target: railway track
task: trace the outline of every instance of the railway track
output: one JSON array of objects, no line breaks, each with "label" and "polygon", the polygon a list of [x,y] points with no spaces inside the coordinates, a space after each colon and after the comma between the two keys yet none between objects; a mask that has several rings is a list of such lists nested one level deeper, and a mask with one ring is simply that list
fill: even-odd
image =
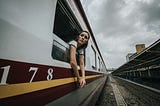
[{"label": "railway track", "polygon": [[117,77],[109,76],[109,77],[104,87],[100,97],[96,105],[97,106],[131,106],[160,106],[160,90],[159,90],[149,87],[139,84]]},{"label": "railway track", "polygon": [[135,97],[134,101],[138,101],[139,106],[140,105],[155,106],[159,106],[160,104],[160,90],[156,89],[143,85],[132,82],[128,80],[123,79],[118,77],[114,77],[118,84],[120,84],[120,86],[123,86],[129,93],[130,91],[130,94],[135,96]]}]

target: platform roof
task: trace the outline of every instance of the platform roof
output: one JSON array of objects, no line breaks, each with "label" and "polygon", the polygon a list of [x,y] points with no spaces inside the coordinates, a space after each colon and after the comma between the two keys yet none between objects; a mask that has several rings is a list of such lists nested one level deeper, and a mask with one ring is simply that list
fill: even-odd
[{"label": "platform roof", "polygon": [[155,65],[160,65],[160,39],[157,40],[157,41],[152,44],[148,47],[138,54],[136,54],[134,58],[128,62],[119,67],[119,68],[112,73],[112,74],[116,74],[127,71],[135,70],[137,69],[149,67]]}]

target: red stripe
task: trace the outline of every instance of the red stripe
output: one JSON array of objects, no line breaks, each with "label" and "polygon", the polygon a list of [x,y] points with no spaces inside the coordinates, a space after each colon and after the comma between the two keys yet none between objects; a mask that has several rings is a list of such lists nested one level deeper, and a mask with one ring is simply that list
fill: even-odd
[{"label": "red stripe", "polygon": [[[30,71],[29,73],[29,69],[32,67],[34,67],[38,68],[38,70],[34,77],[32,82],[39,81],[47,80],[47,76],[49,75],[48,70],[48,69],[52,68],[53,70],[53,79],[57,79],[64,78],[72,77],[74,76],[73,71],[72,69],[68,68],[64,68],[52,66],[46,65],[37,64],[22,62],[15,61],[9,60],[0,59],[0,68],[3,67],[5,67],[9,65],[10,66],[9,73],[7,79],[7,83],[10,84],[21,83],[25,83],[30,81],[34,73],[34,71]],[[96,72],[86,71],[86,76],[89,75],[94,75],[99,73]],[[2,76],[4,69],[0,69],[0,78],[1,80]]]}]

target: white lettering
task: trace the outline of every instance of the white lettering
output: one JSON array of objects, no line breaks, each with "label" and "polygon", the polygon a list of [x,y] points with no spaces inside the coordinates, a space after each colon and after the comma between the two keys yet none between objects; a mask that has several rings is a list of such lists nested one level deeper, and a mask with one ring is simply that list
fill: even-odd
[{"label": "white lettering", "polygon": [[31,79],[30,78],[30,83],[31,83],[37,72],[38,68],[36,67],[30,67],[29,72],[31,71],[35,71],[34,72]]},{"label": "white lettering", "polygon": [[48,72],[47,80],[52,80],[53,76],[52,72],[53,74],[53,70],[54,69],[50,68],[49,67]]},{"label": "white lettering", "polygon": [[10,64],[9,66],[1,67],[1,69],[4,69],[1,82],[0,81],[0,85],[6,84],[8,83],[6,83],[9,71],[10,67]]}]

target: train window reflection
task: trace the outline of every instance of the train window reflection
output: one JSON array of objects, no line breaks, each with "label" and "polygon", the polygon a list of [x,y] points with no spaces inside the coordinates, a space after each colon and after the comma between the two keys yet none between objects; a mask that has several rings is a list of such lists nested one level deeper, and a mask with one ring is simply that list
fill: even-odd
[{"label": "train window reflection", "polygon": [[69,49],[64,46],[58,42],[54,40],[53,45],[52,52],[52,56],[54,59],[62,61],[70,63],[69,62]]}]

